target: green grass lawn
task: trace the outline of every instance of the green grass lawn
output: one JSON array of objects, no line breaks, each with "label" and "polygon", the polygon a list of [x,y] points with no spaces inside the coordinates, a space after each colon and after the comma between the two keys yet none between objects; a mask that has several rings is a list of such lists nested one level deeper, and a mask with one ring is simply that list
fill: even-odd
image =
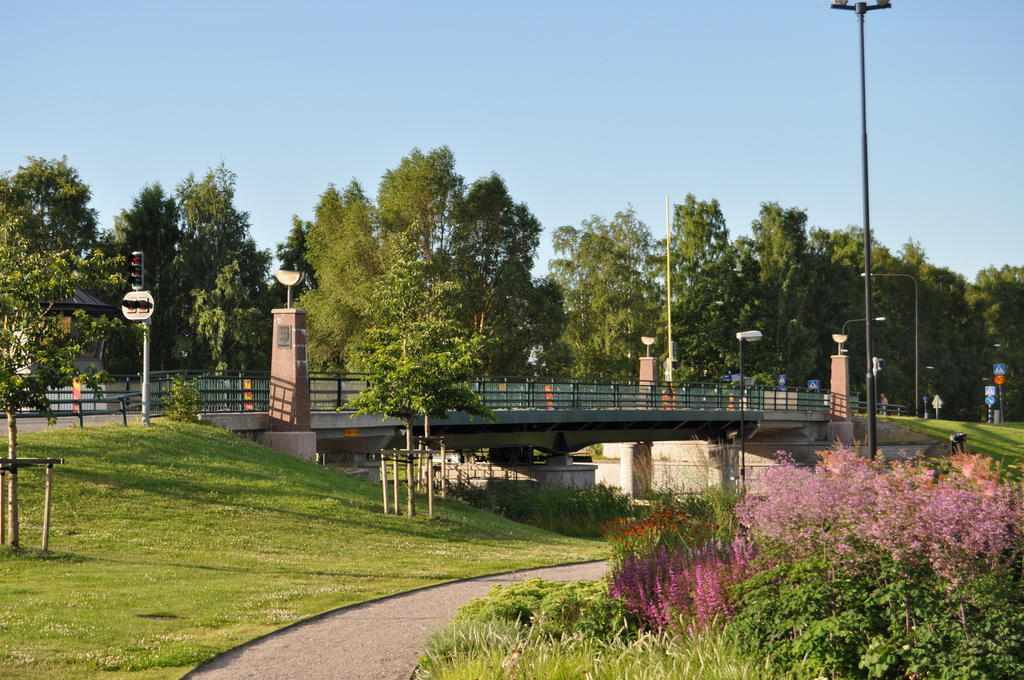
[{"label": "green grass lawn", "polygon": [[[0,553],[0,678],[174,678],[219,652],[290,623],[333,608],[434,583],[499,571],[605,557],[601,542],[562,537],[484,513],[454,501],[438,503],[436,519],[380,515],[378,486],[272,452],[209,426],[162,424],[152,427],[59,430],[21,437],[23,457],[64,457],[65,463],[56,469],[50,555]],[[23,546],[38,548],[41,524],[42,471],[28,469],[21,474]]]},{"label": "green grass lawn", "polygon": [[1024,423],[1017,422],[994,425],[979,423],[903,417],[885,417],[885,419],[942,442],[948,442],[949,435],[954,432],[964,432],[967,436],[967,450],[972,453],[983,453],[995,459],[1011,477],[1018,479],[1022,477],[1024,461]]}]

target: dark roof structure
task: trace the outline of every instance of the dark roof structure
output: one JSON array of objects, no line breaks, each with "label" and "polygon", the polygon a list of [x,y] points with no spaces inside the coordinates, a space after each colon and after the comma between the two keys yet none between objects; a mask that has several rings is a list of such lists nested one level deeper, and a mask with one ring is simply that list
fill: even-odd
[{"label": "dark roof structure", "polygon": [[78,288],[74,295],[53,304],[51,308],[52,312],[63,312],[72,313],[81,309],[91,316],[108,316],[113,317],[120,316],[121,311],[88,292]]}]

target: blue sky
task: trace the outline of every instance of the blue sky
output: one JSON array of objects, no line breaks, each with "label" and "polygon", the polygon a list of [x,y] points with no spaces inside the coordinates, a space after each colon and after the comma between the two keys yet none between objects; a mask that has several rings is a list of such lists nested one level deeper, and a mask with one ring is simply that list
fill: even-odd
[{"label": "blue sky", "polygon": [[[497,170],[517,200],[526,202],[548,230],[633,206],[656,235],[664,234],[664,196],[680,200],[686,193],[721,201],[732,235],[745,234],[764,200],[805,208],[813,225],[836,229],[861,222],[856,19],[853,12],[832,11],[825,0],[706,2],[436,2],[10,2],[0,23],[5,95],[0,111],[0,170],[15,170],[26,156],[67,157],[91,186],[104,228],[146,183],[157,180],[169,187],[222,161],[238,175],[237,205],[250,212],[254,236],[266,248],[285,238],[293,212],[307,218],[327,183],[346,184],[353,176],[374,194],[381,175],[414,147],[450,146],[467,181]],[[1022,85],[1024,4],[1013,0],[967,3],[950,0],[894,0],[893,9],[868,14],[867,35],[873,226],[880,241],[894,250],[909,239],[920,241],[931,261],[972,277],[982,267],[1022,264]],[[538,260],[542,269],[552,254],[546,234]]]}]

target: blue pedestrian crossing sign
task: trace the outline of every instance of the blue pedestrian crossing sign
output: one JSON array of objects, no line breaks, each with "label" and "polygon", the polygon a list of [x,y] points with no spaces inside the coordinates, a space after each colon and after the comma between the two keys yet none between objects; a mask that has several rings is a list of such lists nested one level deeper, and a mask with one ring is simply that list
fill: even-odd
[{"label": "blue pedestrian crossing sign", "polygon": [[996,403],[996,398],[993,396],[986,396],[985,401],[985,402],[988,406],[992,406]]},{"label": "blue pedestrian crossing sign", "polygon": [[812,379],[807,381],[807,389],[814,390],[820,390],[820,380]]},{"label": "blue pedestrian crossing sign", "polygon": [[993,365],[993,375],[1006,375],[1006,363],[998,363]]},{"label": "blue pedestrian crossing sign", "polygon": [[986,386],[984,391],[986,397],[994,397],[996,394],[996,388],[993,384],[993,386]]}]

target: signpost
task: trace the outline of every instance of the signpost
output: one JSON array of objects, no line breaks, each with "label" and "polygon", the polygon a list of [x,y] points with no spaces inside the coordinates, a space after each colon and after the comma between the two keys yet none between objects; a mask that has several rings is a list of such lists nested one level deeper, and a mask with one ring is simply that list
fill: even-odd
[{"label": "signpost", "polygon": [[150,355],[150,344],[149,339],[150,321],[154,308],[154,300],[150,291],[136,290],[126,294],[122,301],[122,314],[130,321],[141,321],[144,327],[143,348],[142,385],[142,421],[145,426],[150,425],[150,387],[149,383]]},{"label": "signpost", "polygon": [[807,382],[807,389],[814,390],[820,390],[820,380],[814,379],[809,379]]},{"label": "signpost", "polygon": [[943,402],[940,396],[937,393],[932,401],[932,405],[935,410],[935,418],[940,420],[940,410],[943,406]]}]

